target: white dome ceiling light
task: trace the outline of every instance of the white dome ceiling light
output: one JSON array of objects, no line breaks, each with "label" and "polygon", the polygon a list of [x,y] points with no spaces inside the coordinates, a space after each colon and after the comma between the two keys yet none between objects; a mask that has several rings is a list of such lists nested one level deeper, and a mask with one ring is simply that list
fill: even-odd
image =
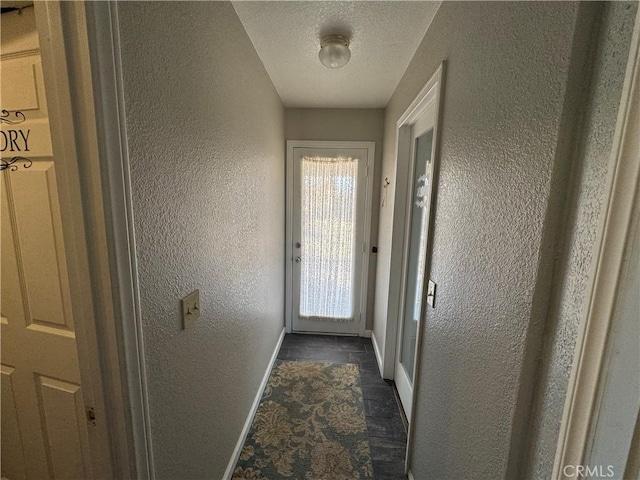
[{"label": "white dome ceiling light", "polygon": [[321,41],[321,46],[319,54],[319,58],[321,62],[325,67],[333,69],[340,68],[347,64],[351,56],[351,53],[349,49],[349,40],[346,36],[336,34],[324,37]]}]

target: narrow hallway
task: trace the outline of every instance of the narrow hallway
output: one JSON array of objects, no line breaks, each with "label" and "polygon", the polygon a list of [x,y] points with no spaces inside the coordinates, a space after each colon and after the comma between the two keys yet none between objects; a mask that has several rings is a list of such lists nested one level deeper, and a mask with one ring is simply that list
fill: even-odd
[{"label": "narrow hallway", "polygon": [[0,480],[83,479],[152,480],[574,480],[599,477],[640,480],[640,322],[640,252],[640,1],[596,2],[467,1],[123,1],[3,0],[0,10],[0,234],[0,372],[2,376]]}]

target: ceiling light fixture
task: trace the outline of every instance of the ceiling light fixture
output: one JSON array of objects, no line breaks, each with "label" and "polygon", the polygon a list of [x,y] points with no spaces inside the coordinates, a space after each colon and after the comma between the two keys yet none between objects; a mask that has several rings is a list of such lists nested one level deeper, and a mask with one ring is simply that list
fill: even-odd
[{"label": "ceiling light fixture", "polygon": [[349,49],[349,39],[342,35],[335,34],[324,37],[321,41],[321,48],[319,54],[319,58],[323,65],[328,68],[335,69],[340,68],[347,64],[351,56],[351,53]]}]

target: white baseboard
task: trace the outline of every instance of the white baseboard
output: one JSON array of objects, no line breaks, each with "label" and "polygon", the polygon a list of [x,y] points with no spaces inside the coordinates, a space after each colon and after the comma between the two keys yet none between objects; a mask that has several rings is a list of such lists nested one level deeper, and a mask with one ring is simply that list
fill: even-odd
[{"label": "white baseboard", "polygon": [[372,330],[365,330],[364,333],[363,337],[366,338],[371,338],[372,334]]},{"label": "white baseboard", "polygon": [[283,328],[265,372],[251,408],[248,415],[233,453],[223,477],[224,480],[231,480],[232,475],[242,450],[257,410],[272,369],[275,362],[286,332],[286,328]]},{"label": "white baseboard", "polygon": [[372,330],[371,332],[371,338],[374,351],[375,355],[381,375],[383,374],[383,361],[378,345],[375,335]]},{"label": "white baseboard", "polygon": [[407,474],[408,478],[408,480],[415,480],[413,475],[411,471],[409,470]]}]

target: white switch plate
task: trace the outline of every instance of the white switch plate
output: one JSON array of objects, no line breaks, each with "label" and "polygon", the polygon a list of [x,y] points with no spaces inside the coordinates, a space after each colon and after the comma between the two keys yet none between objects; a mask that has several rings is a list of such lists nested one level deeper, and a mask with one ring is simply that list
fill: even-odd
[{"label": "white switch plate", "polygon": [[200,318],[200,311],[199,290],[195,290],[181,300],[182,310],[183,329],[190,327],[194,322]]},{"label": "white switch plate", "polygon": [[434,308],[435,300],[436,288],[436,284],[431,280],[429,280],[428,285],[428,289],[426,298],[427,300],[427,304]]}]

